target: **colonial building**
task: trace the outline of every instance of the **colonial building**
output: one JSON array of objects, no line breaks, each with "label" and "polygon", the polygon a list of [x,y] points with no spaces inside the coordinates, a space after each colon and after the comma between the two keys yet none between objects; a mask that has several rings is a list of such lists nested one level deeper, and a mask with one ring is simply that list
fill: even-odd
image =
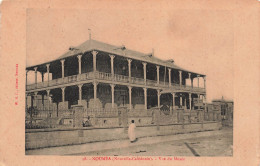
[{"label": "colonial building", "polygon": [[[94,40],[90,39],[77,47],[71,48],[64,54],[55,60],[36,65],[30,66],[26,68],[26,108],[34,107],[43,110],[63,110],[70,109],[71,105],[75,105],[79,104],[84,106],[85,108],[115,109],[120,106],[125,106],[131,111],[140,111],[163,105],[173,110],[177,107],[181,107],[187,109],[192,109],[194,106],[193,101],[195,98],[200,99],[206,98],[206,76],[201,74],[186,70],[176,65],[174,60],[162,60],[155,57],[154,53],[146,54],[128,49],[123,46],[115,46]],[[27,85],[27,72],[35,72],[35,80],[33,84]],[[200,87],[199,80],[204,81],[204,86]],[[42,80],[37,80],[39,73],[41,76]]]}]

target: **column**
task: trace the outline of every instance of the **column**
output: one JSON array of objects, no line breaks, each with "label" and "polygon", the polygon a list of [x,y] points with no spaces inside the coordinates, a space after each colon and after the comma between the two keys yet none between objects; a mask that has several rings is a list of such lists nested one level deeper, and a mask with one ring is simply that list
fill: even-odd
[{"label": "column", "polygon": [[160,66],[157,65],[156,67],[157,69],[157,83],[159,86],[159,72]]},{"label": "column", "polygon": [[179,74],[180,86],[182,85],[182,71],[179,71]]},{"label": "column", "polygon": [[180,106],[181,108],[183,103],[182,100],[182,94],[180,94]]},{"label": "column", "polygon": [[198,83],[198,88],[199,86],[199,76],[201,75],[197,75]]},{"label": "column", "polygon": [[143,88],[144,92],[144,109],[147,110],[147,88]]},{"label": "column", "polygon": [[189,93],[189,103],[190,111],[192,108],[192,102],[191,93]]},{"label": "column", "polygon": [[127,59],[128,63],[128,67],[129,77],[129,84],[131,81],[131,64],[132,60],[131,59]]},{"label": "column", "polygon": [[44,72],[41,72],[42,80],[43,83],[44,81]]},{"label": "column", "polygon": [[111,70],[112,78],[114,78],[114,60],[115,56],[113,55],[108,55],[110,56],[111,64]]},{"label": "column", "polygon": [[160,91],[158,88],[157,92],[158,102],[158,106],[160,109],[160,94],[161,96]]},{"label": "column", "polygon": [[82,100],[82,88],[83,84],[79,84],[78,86],[79,90],[79,103],[77,104],[81,104]]},{"label": "column", "polygon": [[95,73],[97,68],[96,67],[96,55],[99,53],[96,51],[92,51],[93,59],[93,70]]},{"label": "column", "polygon": [[28,108],[28,101],[27,103],[28,98],[28,94],[27,92],[25,98],[26,96],[25,100],[26,98],[26,105],[25,103],[26,108],[26,112]]},{"label": "column", "polygon": [[112,108],[114,108],[114,89],[115,85],[114,84],[110,84],[111,88],[112,100]]},{"label": "column", "polygon": [[49,85],[49,74],[50,68],[49,70],[50,64],[46,64],[47,71],[47,75],[48,81],[47,79],[48,83],[48,87]]},{"label": "column", "polygon": [[191,78],[191,86],[193,89],[193,78]]},{"label": "column", "polygon": [[[146,86],[146,69],[147,63],[146,62],[142,62],[143,66],[144,78],[144,83]],[[147,107],[146,106],[146,108],[147,108]]]},{"label": "column", "polygon": [[34,92],[34,102],[36,109],[37,107],[37,103],[38,105],[37,100],[37,96],[38,98],[37,93],[38,92]]},{"label": "column", "polygon": [[35,84],[37,84],[37,67],[34,67],[35,75]]},{"label": "column", "polygon": [[188,73],[188,77],[191,83],[191,73]]},{"label": "column", "polygon": [[78,74],[81,74],[81,61],[82,55],[79,55],[77,56],[78,60],[78,66],[79,66],[78,70]]},{"label": "column", "polygon": [[130,86],[128,86],[129,90],[129,109],[131,112],[131,108],[133,107],[131,107],[132,103],[132,95],[131,97],[132,91],[132,87]]},{"label": "column", "polygon": [[46,90],[47,94],[48,105],[48,109],[50,112],[50,99],[49,101],[50,94],[50,90]]},{"label": "column", "polygon": [[95,81],[93,82],[94,92],[94,108],[98,108],[96,106],[97,101],[96,103],[97,97],[97,87],[98,83]]},{"label": "column", "polygon": [[186,96],[184,96],[184,104],[185,108],[187,105],[186,100]]},{"label": "column", "polygon": [[[31,103],[31,107],[35,106],[34,105],[33,102],[34,104],[34,95],[32,94],[30,94]],[[31,112],[32,114],[32,111]]]},{"label": "column", "polygon": [[65,88],[67,87],[64,87],[60,88],[62,89],[62,102],[65,102]]},{"label": "column", "polygon": [[62,65],[62,78],[64,78],[64,65],[65,59],[64,59],[60,60],[60,61]]},{"label": "column", "polygon": [[168,71],[169,77],[169,86],[171,86],[171,69],[169,67]]},{"label": "column", "polygon": [[204,81],[204,88],[206,91],[206,76],[203,77]]},{"label": "column", "polygon": [[207,102],[206,99],[207,101],[206,94],[204,94],[204,95],[204,100],[205,104]]},{"label": "column", "polygon": [[172,98],[173,96],[172,101],[172,105],[174,109],[175,103],[175,93],[172,93]]}]

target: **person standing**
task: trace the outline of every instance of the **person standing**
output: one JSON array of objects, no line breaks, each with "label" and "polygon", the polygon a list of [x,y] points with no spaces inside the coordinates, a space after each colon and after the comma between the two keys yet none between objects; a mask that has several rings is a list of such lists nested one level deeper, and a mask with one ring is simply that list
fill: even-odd
[{"label": "person standing", "polygon": [[135,127],[136,128],[134,120],[132,120],[130,126],[129,124],[128,132],[128,136],[130,140],[131,144],[132,143],[136,141],[135,131]]}]

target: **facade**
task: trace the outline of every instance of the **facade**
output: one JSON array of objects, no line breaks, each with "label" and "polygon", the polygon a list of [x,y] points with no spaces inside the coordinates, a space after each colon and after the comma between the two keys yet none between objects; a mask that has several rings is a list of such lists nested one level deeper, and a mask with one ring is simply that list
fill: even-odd
[{"label": "facade", "polygon": [[[97,41],[90,38],[90,39],[79,46],[74,48],[68,48],[70,50],[55,60],[41,64],[30,66],[26,68],[26,108],[36,108],[40,110],[65,110],[70,109],[72,105],[83,105],[85,109],[100,109],[107,110],[116,109],[122,106],[126,107],[131,111],[143,111],[155,107],[162,107],[163,105],[173,110],[179,107],[190,110],[194,108],[193,99],[206,99],[206,76],[202,74],[197,73],[183,69],[176,65],[173,60],[161,60],[155,57],[153,53],[149,54],[142,53],[128,49],[123,46],[118,47]],[[35,72],[35,80],[33,84],[27,84],[27,72]],[[199,81],[203,78],[204,86],[200,87]],[[39,73],[43,79],[37,80]]]}]

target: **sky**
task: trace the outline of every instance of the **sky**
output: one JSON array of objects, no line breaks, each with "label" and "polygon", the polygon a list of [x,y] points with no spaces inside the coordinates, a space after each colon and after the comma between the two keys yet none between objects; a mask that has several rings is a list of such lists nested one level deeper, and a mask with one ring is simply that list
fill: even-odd
[{"label": "sky", "polygon": [[[26,62],[27,66],[35,65],[58,58],[59,56],[68,51],[68,47],[77,46],[89,39],[89,34],[88,29],[90,28],[93,39],[114,45],[124,45],[129,49],[151,54],[153,48],[156,57],[166,60],[174,58],[175,64],[185,69],[200,73],[207,75],[207,101],[209,102],[213,99],[220,99],[223,95],[225,99],[233,99],[233,86],[234,72],[233,65],[234,43],[233,14],[226,10],[185,9],[172,9],[156,7],[148,7],[147,9],[131,8],[116,8],[99,10],[95,9],[77,9],[79,10],[69,9],[64,10],[58,9],[28,9],[27,14],[27,23],[26,42],[27,58]],[[31,71],[28,77],[29,82],[34,79],[34,75]]]}]

